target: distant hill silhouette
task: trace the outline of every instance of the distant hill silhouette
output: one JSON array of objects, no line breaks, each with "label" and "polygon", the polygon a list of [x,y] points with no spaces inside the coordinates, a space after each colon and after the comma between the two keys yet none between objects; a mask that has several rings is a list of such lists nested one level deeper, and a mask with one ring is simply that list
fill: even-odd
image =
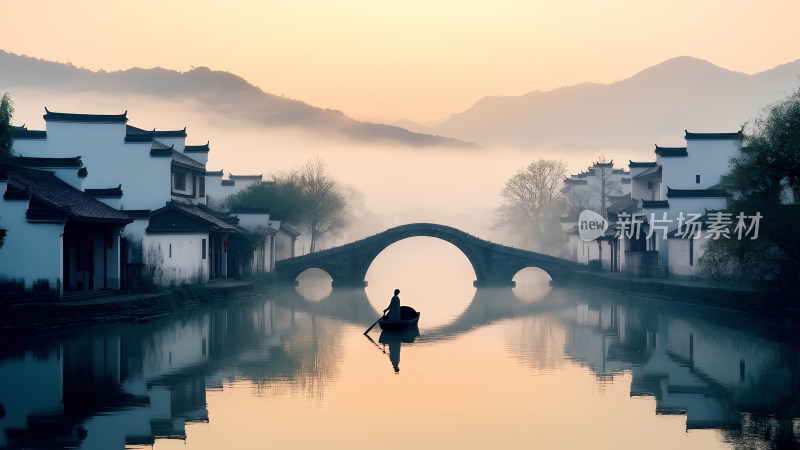
[{"label": "distant hill silhouette", "polygon": [[701,132],[719,131],[724,132],[736,131],[747,121],[759,116],[764,106],[784,97],[800,86],[800,60],[779,66],[767,71],[752,75],[726,70],[707,61],[685,56],[671,59],[642,71],[627,79],[609,84],[585,83],[544,92],[538,91],[515,97],[485,97],[464,112],[452,115],[447,121],[428,132],[476,142],[488,146],[499,144],[532,149],[639,149],[659,144],[680,143],[684,129]]},{"label": "distant hill silhouette", "polygon": [[125,93],[157,96],[162,98],[189,99],[208,105],[208,111],[232,119],[251,122],[255,125],[265,127],[291,126],[325,134],[336,133],[357,141],[394,143],[416,147],[442,146],[460,148],[480,148],[475,144],[429,134],[415,133],[396,126],[361,122],[349,118],[340,111],[318,108],[302,102],[267,93],[238,76],[227,72],[215,71],[205,67],[198,67],[186,72],[181,72],[159,68],[148,69],[134,68],[116,72],[93,71],[68,64],[59,63],[18,55],[0,50],[0,92],[11,90],[15,87],[72,92],[89,91],[107,93]]}]

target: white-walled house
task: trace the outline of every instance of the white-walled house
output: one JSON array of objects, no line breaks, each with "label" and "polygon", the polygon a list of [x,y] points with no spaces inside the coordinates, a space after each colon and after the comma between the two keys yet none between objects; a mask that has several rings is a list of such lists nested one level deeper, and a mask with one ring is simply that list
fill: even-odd
[{"label": "white-walled house", "polygon": [[[699,232],[694,234],[699,239],[687,239],[688,234],[677,228],[692,218],[705,231],[708,212],[722,210],[726,205],[726,191],[720,183],[729,166],[729,160],[740,152],[743,135],[741,131],[730,133],[696,133],[685,131],[686,147],[655,147],[656,160],[649,162],[629,162],[627,180],[620,179],[623,195],[612,198],[607,207],[606,216],[610,223],[605,236],[586,243],[577,234],[577,217],[566,216],[562,221],[562,227],[567,235],[566,252],[568,258],[584,263],[594,259],[601,259],[603,269],[641,276],[702,276],[696,263],[702,255],[707,233]],[[591,167],[589,171],[566,178],[564,192],[573,210],[581,208],[593,209],[597,206],[600,190],[597,185],[596,167]],[[621,220],[628,231],[620,236],[616,236]]]},{"label": "white-walled house", "polygon": [[[720,185],[723,175],[728,172],[730,159],[740,153],[743,134],[741,130],[733,133],[696,133],[685,131],[686,147],[655,147],[656,160],[655,164],[633,176],[635,198],[642,200],[642,213],[648,222],[655,218],[666,230],[652,233],[647,242],[646,251],[657,251],[660,270],[672,276],[698,276],[697,259],[702,256],[705,233],[700,233],[700,239],[689,239],[673,233],[681,223],[691,217],[702,217],[709,211],[725,209],[726,203],[726,190]],[[630,163],[642,167],[643,163]]]},{"label": "white-walled house", "polygon": [[623,169],[615,169],[612,162],[596,162],[587,170],[576,175],[572,175],[564,180],[564,187],[562,191],[567,201],[568,215],[561,220],[562,230],[565,234],[565,257],[578,262],[587,263],[592,260],[599,260],[604,270],[618,271],[618,247],[611,229],[606,235],[591,241],[585,241],[578,235],[578,216],[582,210],[592,210],[602,215],[604,201],[606,209],[610,210],[612,205],[629,200],[631,189],[631,182],[630,173]]},{"label": "white-walled house", "polygon": [[[247,176],[232,176],[222,181],[222,172],[207,172],[205,167],[211,145],[186,145],[187,130],[145,130],[128,124],[127,113],[109,115],[58,113],[45,109],[44,119],[47,130],[30,130],[25,127],[14,127],[14,153],[21,156],[16,162],[51,173],[92,201],[121,213],[126,222],[116,230],[116,257],[105,261],[116,261],[115,281],[102,283],[102,287],[118,289],[129,279],[131,285],[136,284],[140,271],[149,268],[159,284],[178,284],[200,282],[213,278],[229,276],[228,265],[229,239],[237,240],[236,236],[251,231],[238,225],[240,219],[207,207],[210,191],[220,195],[228,190],[235,192],[262,179],[261,175]],[[256,251],[253,257],[259,270],[269,271],[274,267],[276,235],[280,225],[266,214],[259,217],[263,226],[272,231],[269,245]],[[68,290],[78,290],[101,285],[96,281],[89,283],[70,283],[63,286]],[[6,225],[12,218],[2,211],[0,225],[12,235],[17,232]],[[17,279],[19,274],[0,267],[0,277]]]},{"label": "white-walled house", "polygon": [[[121,288],[120,255],[120,233],[124,226],[132,221],[127,215],[99,201],[59,178],[56,172],[27,167],[40,165],[42,158],[15,158],[8,164],[0,165],[0,210],[2,214],[2,226],[8,233],[0,253],[0,282],[10,283],[12,289],[20,287],[60,298],[66,290],[89,291],[103,289],[117,289]],[[75,166],[76,159],[66,158],[61,168],[76,172],[83,169]],[[51,168],[58,165],[58,159],[48,158],[46,164]]]}]

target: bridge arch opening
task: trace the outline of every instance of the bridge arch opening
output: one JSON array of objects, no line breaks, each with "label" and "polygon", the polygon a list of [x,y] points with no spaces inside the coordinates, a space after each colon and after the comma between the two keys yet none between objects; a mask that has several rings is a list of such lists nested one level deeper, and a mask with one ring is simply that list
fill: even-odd
[{"label": "bridge arch opening", "polygon": [[332,278],[326,271],[316,268],[309,268],[302,272],[296,279],[299,282],[295,289],[304,299],[311,301],[319,301],[329,296],[332,291]]},{"label": "bridge arch opening", "polygon": [[550,284],[552,278],[547,272],[540,268],[536,267],[527,267],[518,271],[512,279],[515,283],[513,290],[514,295],[519,299],[525,302],[532,302],[539,301],[549,293],[552,288]]},{"label": "bridge arch opening", "polygon": [[367,283],[366,291],[370,304],[380,313],[387,307],[394,289],[400,289],[401,304],[413,307],[422,313],[421,327],[439,326],[449,324],[469,306],[475,294],[475,289],[471,282],[476,279],[475,272],[470,262],[461,250],[451,243],[438,238],[419,236],[402,239],[393,243],[380,252],[368,269],[366,276]]}]

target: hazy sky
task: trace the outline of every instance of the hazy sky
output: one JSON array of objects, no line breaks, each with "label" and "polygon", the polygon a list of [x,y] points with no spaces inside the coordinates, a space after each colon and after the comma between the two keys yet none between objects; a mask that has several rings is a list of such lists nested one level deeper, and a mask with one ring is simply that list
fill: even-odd
[{"label": "hazy sky", "polygon": [[535,89],[545,90],[586,81],[613,82],[671,57],[687,55],[705,59],[723,67],[752,74],[800,58],[800,1],[686,0],[659,1],[623,0],[522,1],[408,0],[399,3],[377,0],[223,1],[158,1],[116,2],[87,0],[63,2],[34,0],[18,1],[1,0],[0,49],[95,69],[115,70],[133,67],[164,67],[183,71],[199,65],[236,73],[270,93],[292,97],[320,107],[338,109],[357,119],[384,122],[405,118],[433,123],[465,109],[485,95],[520,95]]}]

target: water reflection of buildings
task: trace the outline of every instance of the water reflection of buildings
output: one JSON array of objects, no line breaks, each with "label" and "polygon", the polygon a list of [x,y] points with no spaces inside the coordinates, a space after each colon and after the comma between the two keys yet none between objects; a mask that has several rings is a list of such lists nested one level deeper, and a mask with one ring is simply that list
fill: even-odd
[{"label": "water reflection of buildings", "polygon": [[206,390],[222,387],[224,379],[244,378],[258,385],[271,377],[288,380],[311,395],[319,395],[321,380],[331,380],[336,369],[335,332],[328,322],[321,326],[318,319],[264,302],[246,307],[199,315],[186,319],[126,328],[118,333],[83,337],[67,341],[44,351],[29,351],[0,363],[0,448],[61,447],[110,449],[153,444],[157,438],[184,439],[186,423],[208,421]]},{"label": "water reflection of buildings", "polygon": [[752,415],[770,417],[760,425],[766,428],[755,433],[773,441],[788,437],[792,442],[800,441],[800,422],[793,418],[800,416],[800,366],[798,362],[798,349],[787,343],[777,342],[698,318],[686,318],[649,312],[635,307],[608,303],[596,305],[579,304],[567,318],[573,323],[569,328],[565,346],[567,356],[587,366],[600,378],[609,379],[624,371],[632,373],[631,396],[650,396],[656,399],[656,414],[686,414],[686,428],[724,428],[734,443],[743,436],[742,429],[751,438],[755,421]]}]

